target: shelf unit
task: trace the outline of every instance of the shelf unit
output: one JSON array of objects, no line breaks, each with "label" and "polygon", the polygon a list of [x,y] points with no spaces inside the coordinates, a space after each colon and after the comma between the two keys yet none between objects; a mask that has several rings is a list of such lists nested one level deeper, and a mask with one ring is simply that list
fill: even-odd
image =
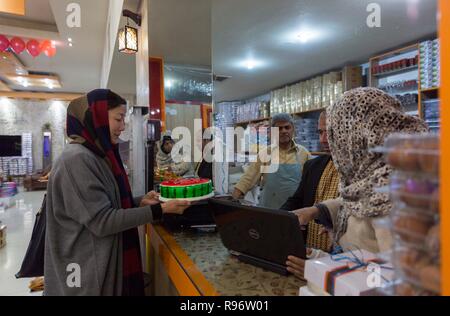
[{"label": "shelf unit", "polygon": [[[407,93],[413,93],[418,95],[417,108],[417,112],[420,117],[422,117],[420,98],[420,43],[415,44],[398,49],[370,58],[369,63],[369,86],[374,87],[380,87],[380,81],[384,79],[388,81],[388,77],[399,76],[403,74],[414,73],[412,80],[417,80],[417,88],[412,88],[405,91],[400,91],[396,93],[391,93],[394,95],[403,95]],[[405,58],[406,54],[417,56],[416,58],[417,64],[403,68],[388,71],[381,73],[374,73],[373,71],[374,67],[398,61]],[[410,108],[407,112],[411,112]]]},{"label": "shelf unit", "polygon": [[[415,70],[419,70],[419,65],[411,66],[406,68],[399,69],[384,73],[380,73],[374,74],[373,71],[373,66],[380,66],[380,61],[391,58],[397,57],[403,54],[412,52],[416,51],[419,56],[419,44],[417,43],[412,45],[401,48],[391,51],[387,52],[383,54],[372,57],[369,61],[369,86],[374,87],[378,87],[378,81],[377,77],[384,77],[402,73]],[[419,72],[417,78],[419,80]]]},{"label": "shelf unit", "polygon": [[[370,58],[369,63],[369,86],[378,88],[382,88],[380,83],[383,79],[387,83],[389,83],[389,78],[396,76],[402,80],[408,81],[409,80],[415,80],[417,83],[417,87],[415,86],[409,88],[401,89],[396,92],[387,92],[393,95],[417,94],[417,105],[413,107],[408,107],[405,111],[416,114],[422,117],[422,113],[420,103],[420,44],[418,43],[412,45],[401,48]],[[374,73],[374,68],[376,67],[401,61],[404,59],[415,59],[415,64],[403,68],[395,69],[380,73]],[[412,77],[406,80],[402,78],[406,77]]]},{"label": "shelf unit", "polygon": [[[435,87],[426,89],[421,89],[420,76],[421,69],[420,66],[420,42],[406,47],[391,51],[381,55],[376,56],[370,59],[369,64],[369,85],[373,87],[379,87],[379,80],[386,77],[393,76],[408,72],[417,71],[417,82],[418,88],[407,91],[399,92],[395,94],[404,94],[408,92],[417,92],[418,96],[417,112],[418,112],[420,118],[424,118],[423,100],[430,98],[439,98],[439,87]],[[419,61],[417,65],[412,66],[400,69],[390,71],[383,73],[379,73],[373,74],[373,66],[378,66],[381,61],[390,58],[394,58],[403,54],[415,52],[416,50],[418,57]]]},{"label": "shelf unit", "polygon": [[374,75],[372,76],[377,78],[390,76],[407,72],[414,70],[418,70],[419,65],[413,65],[415,66],[411,66],[404,68],[388,71],[387,72],[372,74]]},{"label": "shelf unit", "polygon": [[[263,118],[247,121],[246,121],[235,123],[236,126],[245,126],[252,123],[257,123],[262,122],[266,120],[270,120],[272,118],[270,117],[266,117],[268,118]],[[326,108],[316,108],[318,109],[314,109],[306,111],[293,113],[288,113],[291,114],[293,116],[303,116],[307,114],[317,112],[322,111]]]}]

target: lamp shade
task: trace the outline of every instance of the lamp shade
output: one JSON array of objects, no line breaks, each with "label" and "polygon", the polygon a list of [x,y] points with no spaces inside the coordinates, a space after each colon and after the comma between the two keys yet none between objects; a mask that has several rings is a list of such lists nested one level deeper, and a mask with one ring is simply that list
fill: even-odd
[{"label": "lamp shade", "polygon": [[138,30],[135,28],[131,27],[127,25],[122,29],[119,32],[119,51],[125,53],[129,54],[133,54],[137,53],[138,49]]}]

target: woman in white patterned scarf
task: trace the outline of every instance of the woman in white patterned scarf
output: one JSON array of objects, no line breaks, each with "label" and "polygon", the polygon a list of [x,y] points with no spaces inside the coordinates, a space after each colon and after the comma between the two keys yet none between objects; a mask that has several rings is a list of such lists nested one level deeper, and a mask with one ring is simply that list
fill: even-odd
[{"label": "woman in white patterned scarf", "polygon": [[388,230],[378,228],[373,221],[389,214],[392,206],[388,194],[377,193],[374,189],[388,184],[391,168],[386,164],[382,154],[371,152],[371,148],[382,145],[386,137],[392,133],[398,132],[407,133],[418,133],[427,131],[426,124],[420,119],[404,113],[400,103],[397,99],[378,89],[372,88],[358,88],[347,92],[337,103],[327,108],[327,130],[329,143],[334,164],[340,175],[339,199],[326,201],[314,207],[296,211],[301,224],[305,225],[312,220],[317,220],[333,230],[334,246],[338,245],[345,250],[349,248],[358,248],[367,250],[375,253],[388,250],[391,246],[392,240]]}]

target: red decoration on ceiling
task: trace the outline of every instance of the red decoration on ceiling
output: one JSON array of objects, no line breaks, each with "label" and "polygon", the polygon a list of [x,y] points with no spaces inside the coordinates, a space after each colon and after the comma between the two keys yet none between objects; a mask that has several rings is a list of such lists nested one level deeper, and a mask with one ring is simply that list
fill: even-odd
[{"label": "red decoration on ceiling", "polygon": [[0,35],[0,51],[3,52],[10,46],[10,42],[9,42],[8,38],[3,35]]},{"label": "red decoration on ceiling", "polygon": [[52,41],[46,40],[45,41],[41,43],[41,52],[45,52],[43,53],[48,57],[54,57],[56,54],[56,48]]},{"label": "red decoration on ceiling", "polygon": [[56,47],[53,41],[45,40],[41,43],[35,39],[31,39],[26,43],[22,38],[18,37],[14,37],[10,40],[4,35],[0,35],[0,52],[8,51],[6,50],[10,49],[17,54],[21,54],[26,48],[30,55],[34,57],[39,56],[42,52],[48,57],[54,57],[56,54]]},{"label": "red decoration on ceiling", "polygon": [[15,37],[10,41],[10,45],[15,53],[17,54],[21,54],[24,50],[26,46],[24,41],[21,38]]},{"label": "red decoration on ceiling", "polygon": [[27,49],[30,55],[34,57],[36,57],[41,54],[40,46],[39,42],[37,40],[33,39],[32,39],[28,41],[27,45]]}]

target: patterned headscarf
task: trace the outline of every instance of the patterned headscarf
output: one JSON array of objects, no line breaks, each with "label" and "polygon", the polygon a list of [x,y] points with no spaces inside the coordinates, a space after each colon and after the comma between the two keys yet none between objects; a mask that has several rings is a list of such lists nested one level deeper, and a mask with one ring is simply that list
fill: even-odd
[{"label": "patterned headscarf", "polygon": [[418,118],[408,115],[403,112],[401,104],[397,99],[378,89],[372,88],[358,88],[345,93],[339,101],[327,109],[327,131],[330,148],[334,163],[340,175],[340,194],[343,199],[343,205],[337,214],[337,224],[334,228],[334,242],[338,241],[346,231],[349,217],[353,216],[359,218],[382,216],[389,214],[391,206],[388,194],[375,193],[374,188],[388,185],[391,168],[386,164],[382,154],[370,152],[371,148],[382,145],[389,134],[396,132],[415,133],[427,131],[426,124]]},{"label": "patterned headscarf", "polygon": [[[67,134],[73,143],[81,144],[106,161],[110,167],[117,183],[120,192],[121,202],[121,207],[125,209],[134,207],[134,204],[129,182],[118,150],[118,146],[111,143],[109,125],[108,110],[119,105],[123,105],[127,102],[112,91],[103,89],[98,89],[90,92],[86,95],[72,101],[69,105],[67,115]],[[139,239],[137,227],[129,230],[122,232],[123,248],[123,278],[122,295],[127,296],[144,295],[144,288]]]}]

